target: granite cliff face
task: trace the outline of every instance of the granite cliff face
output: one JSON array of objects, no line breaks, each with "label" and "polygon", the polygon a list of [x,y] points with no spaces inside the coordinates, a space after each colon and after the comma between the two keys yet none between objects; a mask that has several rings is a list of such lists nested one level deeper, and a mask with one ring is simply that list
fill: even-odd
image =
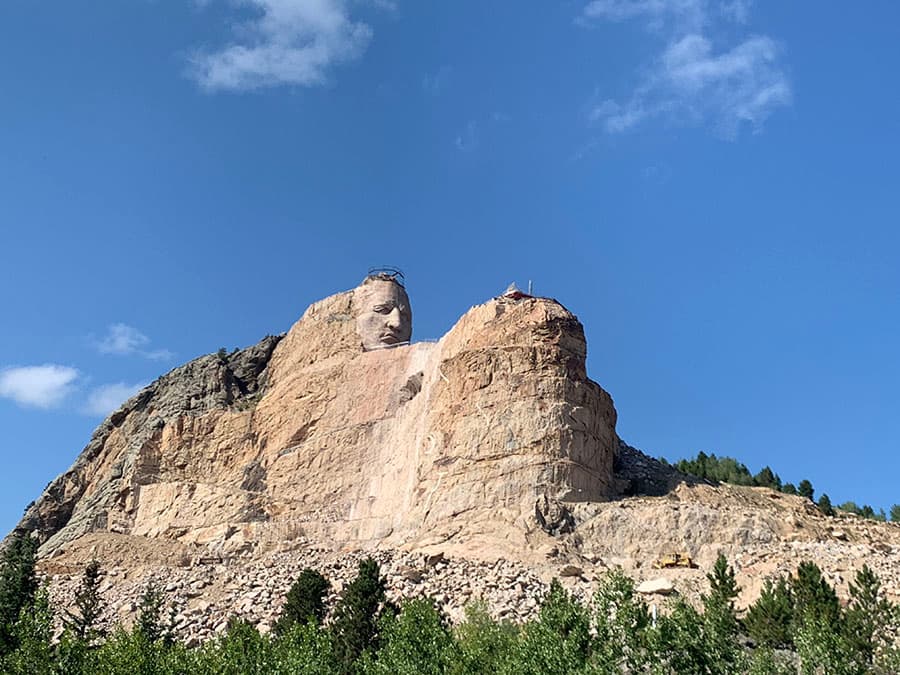
[{"label": "granite cliff face", "polygon": [[[69,605],[86,562],[103,560],[107,625],[132,618],[141,592],[151,578],[169,593],[179,635],[195,643],[223,630],[232,614],[240,614],[264,630],[272,624],[289,585],[303,566],[313,566],[335,581],[334,593],[352,576],[355,558],[372,553],[382,565],[393,600],[427,593],[457,620],[466,602],[483,597],[498,616],[521,619],[531,616],[550,579],[559,577],[577,596],[588,599],[606,570],[618,566],[638,581],[651,580],[693,600],[706,590],[706,573],[720,551],[734,564],[744,608],[757,597],[764,580],[792,572],[802,560],[815,560],[844,599],[853,573],[865,563],[881,576],[889,599],[900,601],[900,527],[843,514],[827,518],[807,499],[757,488],[709,484],[680,474],[621,442],[615,434],[616,413],[609,395],[585,376],[585,338],[578,320],[556,301],[514,294],[474,307],[438,342],[406,344],[411,315],[405,293],[380,279],[313,304],[285,336],[268,337],[249,349],[201,357],[165,375],[123,405],[100,426],[71,469],[52,482],[17,526],[41,538],[40,563],[57,606]],[[688,551],[699,568],[653,570],[651,561],[672,551]]]},{"label": "granite cliff face", "polygon": [[202,357],[168,373],[130,400],[100,426],[71,469],[54,481],[26,513],[18,527],[39,533],[42,558],[60,554],[88,534],[133,538],[138,552],[148,540],[189,557],[267,550],[299,538],[341,550],[385,548],[424,549],[431,546],[476,556],[526,556],[572,526],[571,508],[575,503],[601,501],[614,494],[615,412],[610,396],[585,375],[585,338],[579,321],[556,301],[540,298],[498,298],[469,310],[440,341],[363,352],[356,326],[358,288],[314,303],[284,337],[269,337],[245,351]]}]

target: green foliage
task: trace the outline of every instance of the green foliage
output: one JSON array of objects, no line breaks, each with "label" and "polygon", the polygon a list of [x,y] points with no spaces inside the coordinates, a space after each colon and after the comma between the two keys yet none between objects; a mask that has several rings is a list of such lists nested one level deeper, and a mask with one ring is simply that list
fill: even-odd
[{"label": "green foliage", "polygon": [[590,651],[590,617],[588,611],[565,590],[555,578],[541,605],[538,618],[524,626],[513,657],[508,665],[508,672],[520,675],[577,672],[585,667]]},{"label": "green foliage", "polygon": [[[741,485],[755,485],[754,478],[745,465],[730,457],[718,457],[714,454],[707,455],[701,450],[694,460],[680,460],[674,465],[679,471],[710,480]],[[780,478],[772,474],[772,481],[780,482]]]},{"label": "green foliage", "polygon": [[141,597],[138,612],[138,617],[133,631],[141,634],[148,642],[153,643],[158,641],[171,642],[171,623],[164,622],[163,615],[164,595],[152,580],[147,586]]},{"label": "green foliage", "polygon": [[518,639],[518,628],[509,622],[496,622],[490,616],[484,602],[476,602],[466,607],[466,620],[456,628],[455,636],[458,647],[458,661],[450,671],[456,675],[475,675],[496,670],[504,671],[509,664]]},{"label": "green foliage", "polygon": [[268,675],[276,671],[278,666],[276,652],[268,639],[262,636],[254,626],[242,619],[233,617],[229,620],[226,632],[219,638],[204,648],[203,661],[213,667],[213,671],[221,675]]},{"label": "green foliage", "polygon": [[[378,566],[371,558],[360,563],[358,577],[346,587],[331,627],[316,622],[325,608],[301,614],[277,635],[263,635],[247,621],[232,618],[223,636],[193,649],[174,640],[162,618],[163,596],[153,585],[146,588],[135,628],[89,643],[71,624],[56,644],[51,641],[53,617],[46,590],[41,589],[21,609],[8,634],[15,647],[0,658],[0,672],[12,675],[245,675],[345,675],[420,675],[531,674],[616,675],[623,673],[654,675],[785,675],[796,672],[835,675],[886,675],[900,672],[897,607],[887,602],[878,577],[864,565],[850,586],[850,604],[843,611],[832,588],[814,563],[802,563],[793,578],[767,582],[758,601],[749,610],[742,626],[753,643],[748,645],[733,606],[739,591],[733,570],[721,555],[707,576],[710,586],[699,610],[677,597],[654,622],[644,601],[636,595],[633,582],[620,571],[609,572],[600,582],[590,609],[578,601],[555,580],[543,600],[537,617],[519,627],[492,619],[482,603],[467,608],[466,620],[453,630],[431,599],[419,598],[406,602],[399,613],[391,612]],[[94,588],[99,570],[93,565],[81,588]],[[322,598],[315,591],[306,598]]]},{"label": "green foliage", "polygon": [[75,591],[74,603],[76,611],[67,613],[65,625],[75,638],[89,643],[101,635],[96,625],[102,612],[102,601],[99,593],[100,573],[100,562],[93,559],[86,567],[79,588]]},{"label": "green foliage", "polygon": [[799,496],[804,497],[810,500],[813,500],[814,494],[814,489],[812,484],[808,479],[804,479],[797,485],[797,492]]},{"label": "green foliage", "polygon": [[648,658],[649,648],[646,632],[651,623],[650,613],[645,603],[635,595],[634,582],[617,568],[608,572],[599,584],[594,597],[594,625],[593,656],[592,661],[594,668],[600,672],[638,671]]},{"label": "green foliage", "polygon": [[737,640],[739,626],[734,607],[734,601],[741,590],[737,585],[733,569],[729,566],[725,557],[720,553],[711,572],[706,575],[710,585],[709,595],[703,595],[703,607],[702,626],[704,645],[707,655],[712,661],[712,672],[720,672],[724,673],[739,672],[739,667],[742,662],[740,649]]},{"label": "green foliage", "polygon": [[794,641],[800,661],[800,671],[805,675],[817,675],[822,672],[831,675],[862,675],[865,671],[860,669],[844,636],[824,615],[806,614],[804,619],[798,626],[794,634]]},{"label": "green foliage", "polygon": [[875,654],[879,647],[886,646],[887,629],[893,618],[893,609],[884,596],[879,579],[867,565],[863,565],[862,569],[857,572],[849,588],[851,600],[846,612],[845,634],[854,651],[859,657],[859,661],[867,666],[871,666],[874,662]]},{"label": "green foliage", "polygon": [[279,637],[273,642],[278,668],[272,672],[294,675],[337,675],[340,671],[332,651],[331,634],[312,622],[304,624],[295,624],[286,634]]},{"label": "green foliage", "polygon": [[674,602],[670,613],[659,617],[656,630],[649,632],[651,650],[658,655],[660,669],[656,672],[665,673],[710,673],[712,665],[703,638],[703,622],[699,612],[679,597]]},{"label": "green foliage", "polygon": [[890,522],[900,522],[900,504],[893,504],[890,509]]},{"label": "green foliage", "polygon": [[772,470],[769,466],[765,466],[762,470],[753,477],[753,484],[757,486],[767,487],[778,490],[782,489],[782,483],[780,477],[772,471]]},{"label": "green foliage", "polygon": [[749,609],[743,623],[748,635],[757,645],[767,648],[787,648],[792,644],[791,633],[791,627],[793,619],[793,601],[789,584],[786,579],[782,578],[775,585],[769,579],[764,584],[760,597]]},{"label": "green foliage", "polygon": [[12,675],[38,675],[53,673],[53,648],[51,644],[53,617],[46,588],[41,588],[36,593],[32,602],[22,608],[12,631],[16,649],[5,657],[3,664],[3,672]]},{"label": "green foliage", "polygon": [[834,590],[823,577],[818,566],[811,562],[801,562],[798,567],[796,576],[791,582],[791,595],[793,599],[793,632],[795,636],[804,623],[811,623],[817,626],[827,625],[829,632],[835,632],[838,627],[841,617],[841,611],[837,596]]},{"label": "green foliage", "polygon": [[783,654],[778,654],[769,648],[760,648],[755,651],[752,656],[748,665],[747,675],[796,675],[796,666]]},{"label": "green foliage", "polygon": [[304,624],[310,621],[320,624],[326,614],[325,597],[330,587],[328,580],[321,574],[315,570],[309,568],[302,570],[289,590],[281,613],[274,626],[275,635],[284,635],[297,623]]},{"label": "green foliage", "polygon": [[382,624],[381,647],[376,657],[363,667],[364,672],[386,675],[438,675],[449,671],[452,665],[457,661],[456,646],[446,622],[431,600],[420,598],[406,602],[398,616],[387,615]]},{"label": "green foliage", "polygon": [[824,515],[829,516],[834,516],[835,512],[830,500],[827,494],[823,493],[820,497],[817,504],[819,509]]},{"label": "green foliage", "polygon": [[82,672],[86,674],[121,675],[183,675],[187,673],[194,674],[218,672],[204,667],[203,651],[192,652],[180,643],[161,640],[151,641],[139,630],[125,631],[119,630],[96,649],[89,651]]},{"label": "green foliage", "polygon": [[38,585],[34,570],[37,542],[27,532],[11,536],[0,560],[0,657],[14,650],[18,644],[14,633],[15,626],[23,608],[30,606],[34,600]]},{"label": "green foliage", "polygon": [[782,490],[783,493],[791,495],[797,495],[797,490],[796,486],[792,483],[787,483],[783,485]]},{"label": "green foliage", "polygon": [[371,558],[367,558],[359,563],[357,576],[345,589],[335,610],[334,617],[331,627],[334,650],[338,661],[345,671],[350,671],[354,663],[365,650],[377,651],[379,617],[386,598],[385,589],[385,580],[380,575],[377,562]]}]

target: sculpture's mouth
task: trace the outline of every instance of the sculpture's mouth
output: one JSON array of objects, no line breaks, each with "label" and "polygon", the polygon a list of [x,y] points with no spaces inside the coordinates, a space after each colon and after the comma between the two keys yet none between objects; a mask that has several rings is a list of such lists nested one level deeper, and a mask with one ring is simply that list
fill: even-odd
[{"label": "sculpture's mouth", "polygon": [[400,335],[392,331],[385,331],[380,337],[380,341],[385,344],[396,344],[402,341]]}]

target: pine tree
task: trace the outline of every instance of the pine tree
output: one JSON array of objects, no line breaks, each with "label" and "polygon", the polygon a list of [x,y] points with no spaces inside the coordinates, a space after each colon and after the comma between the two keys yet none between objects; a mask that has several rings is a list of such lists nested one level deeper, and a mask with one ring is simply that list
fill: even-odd
[{"label": "pine tree", "polygon": [[729,565],[724,555],[720,553],[716,560],[712,572],[706,575],[710,585],[710,593],[702,597],[704,611],[702,617],[703,636],[705,647],[714,665],[713,672],[733,672],[740,658],[740,649],[736,639],[739,626],[734,607],[734,602],[740,591],[736,581],[734,571]]},{"label": "pine tree", "polygon": [[900,522],[900,504],[893,504],[890,509],[890,518],[891,522]]},{"label": "pine tree", "polygon": [[824,515],[829,516],[834,516],[835,514],[833,507],[831,503],[830,499],[827,494],[823,493],[820,497],[818,501],[818,508]]},{"label": "pine tree", "polygon": [[791,495],[797,495],[797,490],[796,486],[792,483],[788,482],[788,483],[784,484],[781,490],[783,493]]},{"label": "pine tree", "polygon": [[724,554],[720,553],[714,564],[712,572],[707,574],[707,579],[710,584],[710,591],[709,598],[733,610],[734,601],[740,593],[740,587],[737,586],[734,570],[729,566]]},{"label": "pine tree", "polygon": [[171,626],[164,623],[162,614],[163,610],[164,596],[162,592],[152,580],[147,585],[141,597],[138,612],[138,617],[134,627],[135,632],[151,643],[162,641],[167,643],[172,641]]},{"label": "pine tree", "polygon": [[27,532],[12,536],[3,552],[2,560],[0,560],[0,656],[14,650],[17,644],[14,629],[22,609],[29,606],[33,603],[38,584],[34,569],[37,543]]},{"label": "pine tree", "polygon": [[769,466],[765,466],[753,479],[754,484],[758,486],[769,487],[775,489],[781,489],[781,479],[772,470]]},{"label": "pine tree", "polygon": [[385,579],[380,576],[378,563],[370,557],[359,562],[357,577],[347,586],[336,607],[331,628],[334,644],[335,655],[346,672],[352,670],[353,664],[365,650],[369,649],[374,651],[377,647],[377,629],[381,611],[386,599],[386,588]]},{"label": "pine tree", "polygon": [[761,594],[755,603],[750,607],[744,620],[744,625],[751,639],[759,646],[773,648],[784,648],[791,645],[791,635],[790,631],[793,613],[793,603],[789,586],[785,578],[780,578],[776,585],[767,579],[764,585]]},{"label": "pine tree", "polygon": [[66,625],[77,639],[90,642],[101,635],[101,631],[96,626],[102,612],[102,600],[99,593],[100,573],[100,562],[93,559],[86,567],[79,587],[75,594],[74,604],[77,611],[68,613]]},{"label": "pine tree", "polygon": [[814,494],[814,489],[812,484],[808,479],[803,479],[797,487],[797,492],[800,496],[805,497],[808,499],[813,500]]},{"label": "pine tree", "polygon": [[868,666],[872,665],[878,644],[885,641],[886,630],[893,617],[893,608],[884,596],[879,579],[867,565],[863,565],[862,569],[857,572],[849,588],[851,600],[847,610],[845,631],[848,641],[859,655],[862,662]]},{"label": "pine tree", "polygon": [[836,630],[841,618],[841,612],[838,599],[834,590],[823,577],[820,568],[813,562],[801,562],[798,566],[796,575],[791,584],[791,593],[794,600],[794,609],[792,633],[795,634],[800,624],[809,620],[814,620],[817,624],[829,626]]},{"label": "pine tree", "polygon": [[304,624],[311,620],[319,624],[325,616],[325,596],[331,585],[326,578],[314,569],[303,569],[287,593],[285,604],[273,629],[276,635],[282,636],[287,634],[295,624]]}]

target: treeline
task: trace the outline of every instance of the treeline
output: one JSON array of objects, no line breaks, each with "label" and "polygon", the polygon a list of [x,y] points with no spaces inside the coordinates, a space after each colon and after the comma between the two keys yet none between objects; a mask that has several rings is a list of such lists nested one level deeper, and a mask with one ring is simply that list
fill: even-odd
[{"label": "treeline", "polygon": [[134,627],[103,634],[97,622],[102,606],[98,589],[100,566],[92,562],[85,571],[72,612],[63,612],[64,633],[52,641],[55,612],[34,574],[34,545],[28,537],[15,539],[5,551],[0,572],[0,668],[8,674],[201,675],[293,674],[472,675],[617,674],[622,672],[655,674],[774,675],[800,672],[839,675],[900,673],[900,652],[892,637],[899,625],[897,607],[886,601],[878,578],[865,566],[855,577],[848,606],[843,608],[816,564],[802,563],[795,576],[769,583],[743,619],[738,617],[733,604],[739,592],[732,569],[721,555],[707,577],[709,585],[698,610],[677,596],[659,617],[635,591],[634,582],[618,570],[605,574],[589,606],[578,601],[557,581],[552,582],[535,618],[521,625],[494,620],[480,603],[468,606],[465,621],[453,628],[431,599],[420,597],[396,606],[387,600],[385,582],[372,558],[360,562],[357,577],[344,590],[327,620],[326,598],[331,583],[315,570],[303,570],[289,591],[282,611],[269,636],[239,618],[233,618],[223,636],[192,649],[175,639],[161,593],[151,586],[144,595]]},{"label": "treeline", "polygon": [[[700,451],[695,458],[678,460],[673,466],[681,472],[712,481],[748,486],[768,487],[788,494],[802,496],[814,501],[815,489],[808,479],[801,480],[796,486],[790,482],[784,483],[778,474],[767,465],[757,473],[753,475],[744,464],[733,458],[726,456],[720,457]],[[880,521],[887,521],[887,516],[882,508],[876,511],[869,505],[859,506],[851,500],[833,507],[829,496],[823,493],[816,503],[825,515],[834,515],[834,508],[867,518]],[[892,522],[900,522],[900,504],[896,504],[891,507],[890,518]],[[661,461],[668,464],[664,457]]]}]

